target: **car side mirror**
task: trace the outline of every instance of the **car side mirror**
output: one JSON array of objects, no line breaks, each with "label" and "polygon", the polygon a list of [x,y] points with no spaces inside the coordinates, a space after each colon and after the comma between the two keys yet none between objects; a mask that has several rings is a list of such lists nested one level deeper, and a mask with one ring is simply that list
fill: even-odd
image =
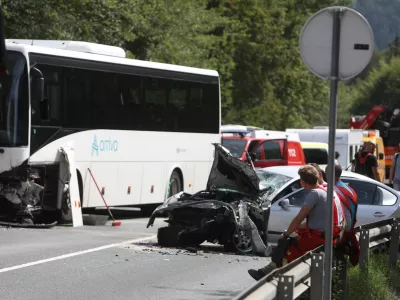
[{"label": "car side mirror", "polygon": [[378,158],[379,160],[383,160],[384,158],[384,154],[383,153],[379,153]]},{"label": "car side mirror", "polygon": [[289,199],[285,198],[287,199],[284,199],[279,202],[279,207],[280,205],[283,209],[287,209],[291,206],[290,203]]}]

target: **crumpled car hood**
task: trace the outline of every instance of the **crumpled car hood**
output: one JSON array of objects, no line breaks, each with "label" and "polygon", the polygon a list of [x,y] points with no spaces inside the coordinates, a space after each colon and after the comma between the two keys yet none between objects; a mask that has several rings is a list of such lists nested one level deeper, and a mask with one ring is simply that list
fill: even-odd
[{"label": "crumpled car hood", "polygon": [[259,183],[259,179],[252,166],[234,157],[219,144],[213,144],[215,147],[215,156],[208,180],[207,185],[207,190],[224,189],[228,189],[235,190],[249,196],[257,197],[260,193]]}]

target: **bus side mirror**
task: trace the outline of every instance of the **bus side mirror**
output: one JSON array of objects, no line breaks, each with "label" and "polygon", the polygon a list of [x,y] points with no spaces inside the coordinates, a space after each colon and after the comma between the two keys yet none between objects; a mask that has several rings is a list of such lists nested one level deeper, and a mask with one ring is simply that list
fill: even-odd
[{"label": "bus side mirror", "polygon": [[44,78],[41,71],[35,67],[34,66],[31,70],[32,81],[31,86],[31,101],[32,109],[34,110],[33,113],[36,113],[40,111],[40,118],[46,120],[48,119],[49,113],[49,109],[47,101],[44,97]]},{"label": "bus side mirror", "polygon": [[34,67],[31,69],[32,81],[32,86],[31,84],[32,90],[32,97],[35,99],[33,100],[39,103],[43,101],[44,97],[44,78],[41,71]]},{"label": "bus side mirror", "polygon": [[384,154],[383,153],[379,153],[378,159],[381,160],[385,159],[384,158]]}]

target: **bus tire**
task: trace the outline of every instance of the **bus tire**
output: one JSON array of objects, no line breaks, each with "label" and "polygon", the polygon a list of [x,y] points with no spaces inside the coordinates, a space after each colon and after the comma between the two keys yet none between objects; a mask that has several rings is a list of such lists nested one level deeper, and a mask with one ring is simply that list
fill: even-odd
[{"label": "bus tire", "polygon": [[169,183],[170,184],[169,189],[168,197],[170,197],[182,191],[183,190],[183,186],[181,177],[177,169],[176,169],[172,172]]}]

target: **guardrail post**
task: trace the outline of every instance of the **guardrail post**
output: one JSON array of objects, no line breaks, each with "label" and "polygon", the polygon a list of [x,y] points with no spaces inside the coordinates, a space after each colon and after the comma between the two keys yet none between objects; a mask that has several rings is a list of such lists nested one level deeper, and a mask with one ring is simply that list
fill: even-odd
[{"label": "guardrail post", "polygon": [[359,260],[360,268],[362,271],[366,271],[367,269],[368,262],[369,258],[369,242],[370,244],[369,230],[367,229],[361,229],[359,242],[360,246],[360,258]]},{"label": "guardrail post", "polygon": [[393,223],[391,232],[391,236],[389,252],[389,264],[392,268],[397,266],[398,254],[399,250],[400,232],[400,221],[398,220],[394,220]]},{"label": "guardrail post", "polygon": [[324,266],[324,253],[314,253],[312,255],[310,272],[311,274],[310,298],[312,300],[321,300],[323,297],[323,278],[324,272],[323,274]]},{"label": "guardrail post", "polygon": [[294,276],[292,275],[279,275],[278,279],[277,300],[292,300],[294,295]]}]

